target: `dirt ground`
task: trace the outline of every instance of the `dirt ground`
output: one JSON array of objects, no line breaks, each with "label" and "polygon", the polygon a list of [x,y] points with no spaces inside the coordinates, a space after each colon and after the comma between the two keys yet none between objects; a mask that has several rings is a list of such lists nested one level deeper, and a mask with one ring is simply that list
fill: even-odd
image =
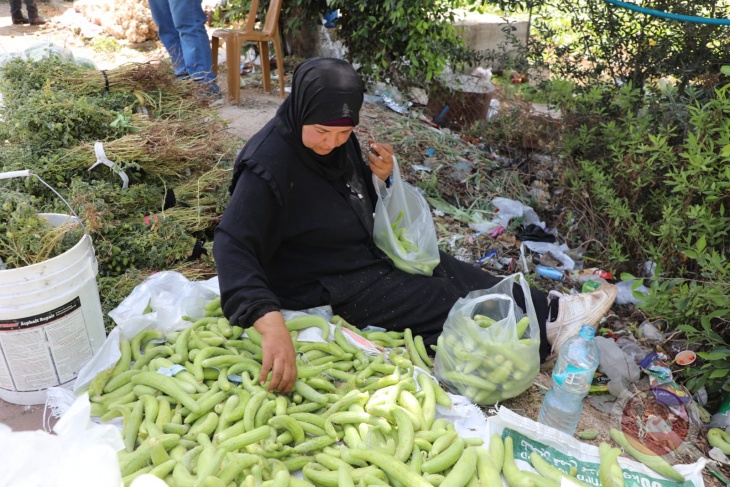
[{"label": "dirt ground", "polygon": [[[120,41],[118,50],[95,51],[77,32],[84,32],[83,25],[69,25],[67,11],[73,8],[73,3],[55,0],[39,4],[41,14],[51,21],[45,27],[11,25],[8,2],[0,2],[0,54],[21,51],[39,43],[49,42],[72,51],[75,56],[92,60],[99,69],[109,69],[127,62],[140,62],[160,60],[166,58],[166,53],[160,42],[150,41],[138,44],[130,44]],[[269,94],[262,92],[259,74],[245,75],[240,104],[234,105],[228,101],[224,75],[221,80],[223,95],[222,103],[216,107],[222,118],[228,121],[228,131],[234,136],[246,140],[267,122],[274,114],[283,99],[277,93]],[[534,386],[516,398],[507,400],[503,404],[516,412],[532,419],[537,418],[543,395],[549,387],[551,370],[554,362],[548,361],[542,368]],[[10,405],[0,400],[0,421],[20,430],[41,428],[43,417],[43,406],[26,407]],[[597,445],[602,441],[609,441],[608,430],[621,420],[616,414],[603,412],[593,407],[589,401],[585,401],[585,407],[577,430],[595,429],[600,433],[596,439],[588,442]],[[383,117],[398,116],[380,106],[365,105],[364,114],[361,118],[362,128],[367,133],[368,126],[380,123]],[[705,469],[705,485],[712,487],[724,485]],[[703,452],[709,450],[703,436],[698,438],[687,438]],[[221,50],[220,59],[225,64],[225,54]]]}]

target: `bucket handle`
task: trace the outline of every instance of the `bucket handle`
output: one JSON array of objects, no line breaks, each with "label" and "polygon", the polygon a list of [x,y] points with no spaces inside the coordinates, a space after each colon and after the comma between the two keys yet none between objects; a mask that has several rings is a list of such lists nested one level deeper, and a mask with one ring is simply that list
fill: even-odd
[{"label": "bucket handle", "polygon": [[0,180],[4,179],[8,179],[34,176],[64,202],[78,222],[82,227],[88,236],[88,232],[84,224],[71,206],[61,194],[59,193],[39,176],[30,170],[19,170],[17,171],[0,172]]}]

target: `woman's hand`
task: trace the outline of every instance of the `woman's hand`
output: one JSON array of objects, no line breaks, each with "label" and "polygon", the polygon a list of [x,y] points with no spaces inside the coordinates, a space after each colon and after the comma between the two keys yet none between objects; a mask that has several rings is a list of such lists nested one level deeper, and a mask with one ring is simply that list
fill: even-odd
[{"label": "woman's hand", "polygon": [[262,367],[259,381],[262,385],[266,382],[267,376],[271,371],[271,380],[269,386],[269,392],[277,391],[286,394],[293,388],[297,376],[296,355],[291,337],[281,313],[277,311],[271,311],[260,318],[254,323],[254,327],[262,336]]},{"label": "woman's hand", "polygon": [[386,181],[393,171],[394,163],[393,157],[394,155],[394,150],[390,144],[383,144],[372,141],[370,143],[371,152],[369,152],[369,166],[372,172],[382,181]]}]

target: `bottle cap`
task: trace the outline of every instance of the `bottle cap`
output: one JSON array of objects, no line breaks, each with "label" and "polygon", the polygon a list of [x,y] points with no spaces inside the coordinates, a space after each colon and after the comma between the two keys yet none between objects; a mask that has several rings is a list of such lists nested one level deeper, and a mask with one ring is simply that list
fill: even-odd
[{"label": "bottle cap", "polygon": [[585,338],[592,339],[595,335],[595,330],[592,326],[587,324],[583,324],[581,327],[580,332],[579,332],[581,336]]}]

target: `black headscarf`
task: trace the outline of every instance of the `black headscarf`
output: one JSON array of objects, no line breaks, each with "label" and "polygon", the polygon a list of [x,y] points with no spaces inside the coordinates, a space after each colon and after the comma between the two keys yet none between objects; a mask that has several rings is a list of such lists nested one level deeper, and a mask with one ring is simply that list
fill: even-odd
[{"label": "black headscarf", "polygon": [[346,174],[348,165],[345,145],[336,148],[328,155],[319,155],[302,144],[302,126],[325,123],[343,117],[350,117],[356,126],[359,122],[359,112],[363,102],[364,91],[361,79],[349,62],[335,58],[311,58],[298,65],[293,74],[291,93],[278,109],[275,120],[277,128],[284,138],[291,143],[299,155],[302,163],[328,180],[336,180]]}]

